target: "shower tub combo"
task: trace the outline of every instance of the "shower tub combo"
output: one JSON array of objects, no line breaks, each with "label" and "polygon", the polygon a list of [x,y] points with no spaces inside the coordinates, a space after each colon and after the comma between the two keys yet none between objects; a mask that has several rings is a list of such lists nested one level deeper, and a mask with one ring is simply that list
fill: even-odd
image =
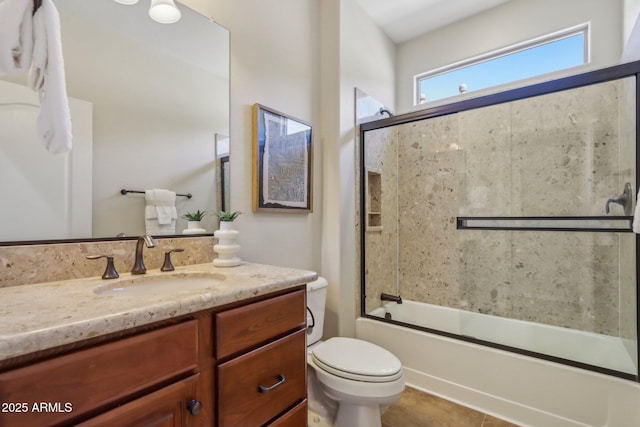
[{"label": "shower tub combo", "polygon": [[361,124],[360,131],[361,316],[356,323],[357,336],[388,348],[400,358],[409,384],[523,425],[552,427],[595,426],[622,427],[640,425],[637,330],[638,320],[637,265],[638,237],[631,231],[637,190],[637,79],[640,63],[633,63]]}]

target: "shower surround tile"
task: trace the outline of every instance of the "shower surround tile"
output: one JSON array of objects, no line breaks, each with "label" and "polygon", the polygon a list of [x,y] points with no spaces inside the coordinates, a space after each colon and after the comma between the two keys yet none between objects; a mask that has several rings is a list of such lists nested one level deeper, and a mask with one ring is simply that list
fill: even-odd
[{"label": "shower surround tile", "polygon": [[[511,126],[513,155],[511,161],[513,188],[513,215],[534,216],[572,216],[605,215],[605,206],[607,199],[620,193],[624,185],[619,183],[618,164],[618,81],[512,102]],[[619,206],[611,207],[617,215],[624,214]]]},{"label": "shower surround tile", "polygon": [[[369,230],[365,232],[365,246],[367,255],[365,260],[366,282],[366,311],[369,312],[381,306],[380,293],[385,293],[396,295],[398,291],[398,281],[397,277],[398,267],[398,244],[397,240],[398,216],[398,182],[397,178],[398,162],[397,137],[395,129],[387,128],[368,132],[367,137],[367,147],[365,161],[365,168],[378,172],[381,179],[381,194],[380,207],[381,227],[375,230]],[[366,223],[360,225],[366,228]],[[368,203],[365,209],[369,208]]]},{"label": "shower surround tile", "polygon": [[[635,251],[633,236],[614,233],[602,233],[456,230],[456,216],[603,216],[607,199],[620,194],[625,182],[635,182],[635,114],[624,97],[631,83],[615,81],[396,126],[396,136],[386,128],[387,144],[397,147],[397,167],[380,145],[385,143],[381,133],[369,153],[369,134],[366,141],[367,162],[382,168],[388,179],[397,179],[398,217],[386,209],[395,207],[392,201],[384,201],[383,215],[398,220],[398,274],[402,298],[505,317],[617,336],[634,337]],[[393,245],[395,236],[388,234],[374,242],[368,233],[365,248],[368,269],[388,281],[395,280]],[[620,205],[611,205],[613,215],[622,215]],[[379,306],[379,301],[368,301],[368,309]],[[373,276],[367,274],[367,293]],[[385,275],[381,265],[388,267]]]},{"label": "shower surround tile", "polygon": [[459,259],[458,248],[449,236],[455,232],[458,206],[459,184],[459,171],[464,165],[464,156],[456,145],[458,123],[455,117],[446,116],[429,121],[423,121],[407,127],[407,133],[399,132],[398,163],[403,166],[398,168],[399,206],[399,231],[398,235],[400,279],[403,298],[420,301],[429,301],[435,304],[447,306],[456,306],[458,302],[458,275]]}]

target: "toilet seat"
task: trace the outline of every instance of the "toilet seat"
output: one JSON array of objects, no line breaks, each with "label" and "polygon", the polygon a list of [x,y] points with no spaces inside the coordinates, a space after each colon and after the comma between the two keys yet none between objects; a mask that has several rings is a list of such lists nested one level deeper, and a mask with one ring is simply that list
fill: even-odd
[{"label": "toilet seat", "polygon": [[342,378],[365,382],[390,382],[402,378],[402,365],[396,356],[383,348],[371,343],[353,338],[335,337],[324,342],[311,350],[311,355],[315,364],[321,369]]}]

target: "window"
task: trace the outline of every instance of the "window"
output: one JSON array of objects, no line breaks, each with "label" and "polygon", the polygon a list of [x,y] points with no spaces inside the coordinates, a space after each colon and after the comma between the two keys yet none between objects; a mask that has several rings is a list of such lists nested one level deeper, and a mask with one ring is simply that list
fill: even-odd
[{"label": "window", "polygon": [[584,24],[511,46],[415,76],[416,104],[428,102],[456,95],[461,93],[483,89],[564,69],[589,63],[588,24]]}]

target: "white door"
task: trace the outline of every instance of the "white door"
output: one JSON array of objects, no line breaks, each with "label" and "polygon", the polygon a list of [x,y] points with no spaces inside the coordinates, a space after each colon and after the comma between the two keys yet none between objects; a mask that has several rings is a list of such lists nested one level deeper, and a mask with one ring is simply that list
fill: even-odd
[{"label": "white door", "polygon": [[91,236],[92,214],[92,103],[69,98],[73,130],[73,149],[69,154],[50,154],[38,138],[36,132],[36,122],[39,112],[39,102],[36,94],[26,87],[21,85],[0,81],[0,241],[64,239]]}]

